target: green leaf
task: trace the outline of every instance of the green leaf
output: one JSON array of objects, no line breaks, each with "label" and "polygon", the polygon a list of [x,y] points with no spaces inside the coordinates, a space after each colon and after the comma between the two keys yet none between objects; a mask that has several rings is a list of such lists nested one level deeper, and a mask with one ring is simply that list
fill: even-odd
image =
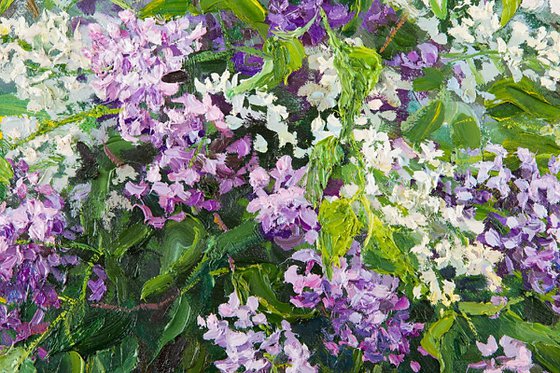
[{"label": "green leaf", "polygon": [[140,243],[149,236],[152,230],[149,227],[142,223],[137,223],[132,225],[120,234],[116,241],[113,243],[112,247],[113,251],[112,255],[117,259],[121,257],[125,254],[127,250],[136,245]]},{"label": "green leaf", "polygon": [[160,270],[161,274],[147,281],[142,288],[141,299],[145,299],[150,296],[160,294],[168,289],[174,283],[177,278],[186,273],[197,263],[202,256],[203,245],[206,232],[201,222],[197,219],[193,217],[188,217],[180,222],[168,221],[163,232],[163,238],[160,245],[162,257]]},{"label": "green leaf", "polygon": [[491,316],[495,315],[503,309],[506,305],[495,305],[491,303],[464,302],[459,302],[458,307],[460,311],[470,315],[475,315],[477,316],[482,315]]},{"label": "green leaf", "polygon": [[451,136],[454,144],[460,148],[469,148],[473,149],[481,147],[481,131],[475,117],[460,113],[456,117],[451,124],[452,132]]},{"label": "green leaf", "polygon": [[315,205],[322,199],[324,189],[325,189],[335,167],[341,163],[344,157],[344,152],[338,141],[333,135],[320,141],[313,147],[309,162],[306,178],[306,196],[309,201]]},{"label": "green leaf", "polygon": [[[526,78],[516,83],[511,79],[505,79],[495,82],[487,91],[494,95],[495,99],[485,101],[485,106],[489,109],[496,108],[508,104],[512,105],[516,107],[531,116],[538,118],[542,118],[552,122],[560,120],[560,108],[550,103],[543,95],[535,85],[535,84]],[[501,119],[499,116],[495,119]]]},{"label": "green leaf", "polygon": [[[15,95],[11,94],[4,94],[0,96],[0,117],[5,116],[16,116],[28,113],[27,107],[28,101],[18,99]],[[2,12],[2,5],[7,1],[3,0],[0,4],[0,12]]]},{"label": "green leaf", "polygon": [[169,313],[170,315],[170,319],[158,340],[157,348],[153,356],[157,356],[163,347],[168,343],[172,341],[186,329],[189,323],[195,321],[195,314],[192,309],[190,304],[192,299],[187,295],[184,295],[176,299]]},{"label": "green leaf", "polygon": [[345,255],[350,248],[355,236],[358,234],[362,226],[352,207],[352,200],[341,198],[331,202],[327,200],[322,201],[319,211],[319,221],[321,225],[321,229],[319,236],[318,246],[321,252],[328,277],[330,278],[332,274],[332,265],[339,265],[339,258]]},{"label": "green leaf", "polygon": [[184,0],[153,0],[144,7],[138,13],[140,18],[144,18],[156,16],[162,16],[168,18],[177,16],[181,16],[189,12],[194,14],[197,10],[190,3],[190,1]]},{"label": "green leaf", "polygon": [[302,67],[303,60],[305,57],[305,51],[302,44],[296,36],[286,39],[274,36],[266,40],[263,46],[263,52],[265,53],[263,66],[260,72],[249,78],[244,80],[236,87],[231,90],[227,93],[230,97],[255,89],[267,88],[269,90],[274,88],[283,82],[286,83],[289,76]]},{"label": "green leaf", "polygon": [[413,89],[416,91],[428,91],[432,90],[439,89],[445,80],[446,79],[446,75],[442,69],[438,68],[424,68],[424,75],[418,78],[413,81]]},{"label": "green leaf", "polygon": [[263,37],[267,36],[269,27],[266,23],[266,10],[258,0],[238,0],[234,1],[226,0],[200,0],[200,7],[203,13],[214,12],[225,10],[230,10],[241,20],[256,29]]},{"label": "green leaf", "polygon": [[144,300],[151,296],[160,294],[164,292],[170,288],[174,283],[174,276],[170,273],[165,273],[156,276],[150,279],[145,282],[142,288],[141,295],[141,299]]},{"label": "green leaf", "polygon": [[85,362],[79,353],[75,351],[68,351],[70,352],[63,353],[58,363],[57,368],[60,371],[71,373],[81,373],[85,372]]},{"label": "green leaf", "polygon": [[0,158],[0,183],[4,184],[5,185],[9,185],[11,180],[14,175],[13,170],[9,162],[7,162],[4,158]]},{"label": "green leaf", "polygon": [[403,124],[404,135],[410,140],[415,143],[420,142],[426,139],[434,132],[442,126],[445,116],[444,103],[440,100],[434,100],[429,104],[413,114],[409,120]]},{"label": "green leaf", "polygon": [[551,372],[556,373],[560,372],[560,346],[556,345],[552,345],[544,343],[536,343],[534,352],[539,362],[543,367]]},{"label": "green leaf", "polygon": [[0,372],[17,372],[27,353],[26,350],[20,347],[11,347],[13,348],[8,348],[2,351],[0,355]]},{"label": "green leaf", "polygon": [[450,330],[454,323],[456,317],[454,313],[448,314],[429,326],[424,335],[421,341],[421,346],[429,353],[438,359],[440,363],[440,371],[445,372],[445,363],[443,362],[443,358],[441,350],[441,345],[444,335]]},{"label": "green leaf", "polygon": [[[4,14],[14,1],[15,0],[0,0],[0,17],[3,13]],[[2,102],[1,99],[0,97],[0,102]],[[1,113],[0,111],[0,115],[2,115]]]},{"label": "green leaf", "polygon": [[[263,264],[254,265],[247,267],[237,268],[233,274],[233,281],[235,288],[242,292],[247,297],[251,295],[259,297],[261,306],[269,313],[276,315],[291,322],[296,320],[309,318],[313,316],[314,312],[305,311],[304,309],[294,308],[291,304],[280,301],[273,289],[273,285],[278,278],[283,278],[283,272],[275,264],[261,263]],[[283,281],[279,281],[280,284],[283,285]]]},{"label": "green leaf", "polygon": [[87,372],[98,373],[131,373],[137,368],[138,362],[138,342],[135,337],[129,336],[118,345],[110,349],[98,352],[91,360],[92,364],[87,364],[92,368]]},{"label": "green leaf", "polygon": [[393,232],[390,226],[386,226],[375,214],[369,217],[371,221],[371,238],[368,244],[365,248],[363,259],[367,267],[383,274],[388,274],[399,277],[405,283],[411,282],[417,283],[415,265],[409,251],[415,244],[414,240],[404,232]]},{"label": "green leaf", "polygon": [[515,14],[520,5],[522,1],[523,0],[502,0],[502,10],[500,23],[503,28],[510,20]]},{"label": "green leaf", "polygon": [[438,18],[442,20],[446,19],[448,14],[447,7],[447,0],[430,0],[430,5],[431,9],[436,16]]}]

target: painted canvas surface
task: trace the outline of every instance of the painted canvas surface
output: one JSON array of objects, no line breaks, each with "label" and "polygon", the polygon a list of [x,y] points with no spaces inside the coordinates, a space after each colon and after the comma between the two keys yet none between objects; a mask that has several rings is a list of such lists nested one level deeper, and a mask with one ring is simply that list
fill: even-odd
[{"label": "painted canvas surface", "polygon": [[560,0],[0,0],[0,373],[260,372],[291,373],[478,372],[559,373],[560,365]]}]

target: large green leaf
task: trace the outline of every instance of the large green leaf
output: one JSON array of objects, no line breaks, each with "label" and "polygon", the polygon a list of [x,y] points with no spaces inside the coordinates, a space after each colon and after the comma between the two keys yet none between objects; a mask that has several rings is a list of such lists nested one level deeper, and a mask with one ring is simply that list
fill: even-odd
[{"label": "large green leaf", "polygon": [[446,79],[446,75],[444,70],[440,68],[425,68],[423,71],[424,75],[418,78],[413,81],[413,89],[416,91],[427,91],[439,89]]},{"label": "large green leaf", "polygon": [[142,223],[137,223],[132,225],[120,234],[116,240],[112,245],[113,255],[117,259],[122,257],[126,252],[130,248],[140,243],[148,237],[151,232],[151,228],[146,225]]},{"label": "large green leaf", "polygon": [[[509,106],[510,109],[516,108],[521,110],[531,116],[538,118],[542,118],[551,121],[555,121],[560,120],[560,107],[552,104],[547,99],[539,90],[534,83],[524,77],[522,80],[516,83],[511,79],[505,79],[495,82],[487,91],[494,95],[495,99],[485,101],[485,106],[489,109],[493,109],[501,107],[504,105]],[[495,119],[501,119],[499,116]]]},{"label": "large green leaf", "polygon": [[[16,116],[28,113],[27,107],[28,101],[18,99],[15,95],[11,94],[2,94],[0,97],[0,117],[5,116]],[[2,10],[2,4],[6,2],[3,0],[0,4],[0,15]]]},{"label": "large green leaf", "polygon": [[415,273],[417,265],[414,258],[409,253],[409,249],[415,245],[414,240],[405,232],[393,232],[390,226],[384,225],[382,221],[375,215],[369,217],[372,221],[371,234],[371,238],[365,249],[363,256],[366,266],[380,273],[393,275],[399,277],[405,283],[411,283],[415,284],[417,281]]},{"label": "large green leaf", "polygon": [[[240,290],[246,297],[251,295],[259,297],[261,306],[269,313],[278,316],[279,320],[284,319],[291,322],[300,319],[304,319],[312,317],[314,313],[297,308],[288,303],[280,301],[273,288],[276,279],[283,277],[283,271],[277,266],[273,264],[262,263],[260,264],[236,269],[233,275],[233,282],[236,286],[236,289]],[[283,281],[279,281],[280,285],[284,285]]]},{"label": "large green leaf", "polygon": [[459,310],[467,314],[472,315],[482,315],[491,316],[495,315],[502,310],[506,306],[502,305],[495,305],[491,303],[464,302],[459,302],[458,304]]},{"label": "large green leaf", "polygon": [[444,103],[440,100],[435,100],[415,113],[403,124],[404,135],[410,140],[415,143],[420,142],[428,138],[430,135],[441,127],[444,121],[445,116]]},{"label": "large green leaf", "polygon": [[502,9],[501,18],[500,22],[502,27],[506,25],[513,16],[514,16],[522,1],[523,0],[502,0]]}]

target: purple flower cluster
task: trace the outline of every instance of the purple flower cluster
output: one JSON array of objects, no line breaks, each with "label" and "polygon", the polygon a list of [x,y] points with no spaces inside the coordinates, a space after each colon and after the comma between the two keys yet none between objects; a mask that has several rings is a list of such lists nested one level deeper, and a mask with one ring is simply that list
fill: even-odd
[{"label": "purple flower cluster", "polygon": [[[49,185],[41,184],[37,173],[29,173],[29,166],[21,160],[18,164],[14,165],[15,179],[8,193],[13,197],[7,202],[3,202],[0,207],[0,295],[3,304],[0,304],[0,320],[1,344],[9,345],[25,339],[34,334],[42,333],[48,324],[42,321],[46,310],[51,307],[58,308],[60,304],[54,284],[47,278],[51,275],[59,283],[65,282],[65,275],[61,267],[68,265],[74,265],[78,262],[76,256],[64,255],[55,249],[56,239],[64,233],[66,223],[62,211],[65,202]],[[36,311],[30,321],[21,321],[19,306],[30,301],[36,306]]]},{"label": "purple flower cluster", "polygon": [[[291,249],[305,241],[310,244],[314,243],[318,236],[319,226],[317,214],[313,207],[305,198],[305,189],[297,185],[305,172],[305,168],[293,170],[290,156],[283,156],[276,162],[276,168],[269,172],[259,166],[250,172],[249,181],[256,197],[247,205],[247,211],[258,214],[256,219],[260,222],[264,234],[285,250]],[[271,176],[275,181],[271,192],[267,191]]]},{"label": "purple flower cluster", "polygon": [[180,70],[185,57],[199,49],[199,39],[204,35],[205,30],[200,22],[191,32],[190,20],[185,17],[159,25],[154,19],[138,20],[131,11],[123,11],[118,14],[123,24],[109,22],[103,26],[96,24],[89,25],[89,33],[92,40],[91,47],[83,52],[91,61],[92,70],[98,77],[92,84],[99,98],[108,102],[116,102],[123,106],[119,118],[119,127],[124,138],[131,141],[137,141],[138,137],[151,130],[152,124],[150,113],[158,113],[165,103],[166,98],[176,94],[179,88],[178,83],[167,83],[161,80],[166,74]]},{"label": "purple flower cluster", "polygon": [[336,28],[344,25],[352,19],[353,14],[349,12],[346,6],[341,4],[333,4],[328,0],[303,0],[296,5],[292,4],[287,0],[271,0],[269,3],[269,9],[268,20],[271,26],[271,30],[292,31],[298,28],[305,26],[314,19],[316,19],[303,37],[304,44],[316,45],[324,40],[326,33],[321,23],[321,16],[320,9],[324,10],[331,27]]},{"label": "purple flower cluster", "polygon": [[[318,370],[307,362],[310,356],[309,348],[300,342],[292,331],[289,323],[283,319],[281,329],[273,329],[263,313],[258,312],[259,301],[257,297],[252,296],[248,297],[246,304],[242,305],[238,296],[234,291],[229,297],[228,303],[221,304],[218,309],[219,316],[211,314],[205,319],[198,315],[198,324],[208,330],[202,337],[206,340],[211,340],[226,351],[227,355],[226,359],[215,362],[216,367],[222,372],[236,372],[242,367],[248,372],[266,372],[271,371],[275,360],[286,362],[285,373],[312,373]],[[228,320],[229,318],[233,323],[233,328]]]},{"label": "purple flower cluster", "polygon": [[334,266],[332,279],[328,279],[325,275],[317,274],[316,267],[323,269],[322,260],[313,250],[302,250],[295,253],[291,258],[306,264],[302,275],[299,266],[293,265],[285,272],[285,282],[291,284],[296,295],[290,300],[297,308],[321,308],[330,321],[330,328],[325,331],[325,346],[333,355],[337,355],[344,346],[360,349],[363,353],[363,360],[375,363],[387,361],[398,367],[410,350],[409,339],[418,336],[423,329],[423,324],[407,322],[408,317],[409,299],[396,293],[399,283],[398,278],[379,274],[366,269],[361,262],[359,245],[355,242],[346,258],[341,258],[339,267]]},{"label": "purple flower cluster", "polygon": [[[158,153],[139,182],[128,182],[125,187],[125,194],[138,200],[137,206],[142,210],[148,223],[156,227],[162,227],[167,219],[182,220],[186,214],[180,210],[181,205],[213,211],[220,207],[217,197],[245,183],[243,176],[257,159],[251,153],[252,143],[248,137],[235,140],[227,128],[222,111],[213,103],[210,95],[204,95],[200,99],[191,94],[175,97],[179,87],[177,83],[166,83],[161,80],[167,74],[181,69],[184,58],[199,48],[199,39],[205,32],[200,22],[191,33],[189,18],[182,18],[159,26],[153,19],[137,20],[129,11],[119,13],[123,25],[108,24],[108,35],[97,24],[90,27],[93,45],[87,54],[98,77],[95,86],[99,96],[108,101],[114,101],[123,107],[118,120],[121,134],[126,140],[150,142]],[[164,214],[155,212],[141,201],[149,194],[155,195]],[[206,131],[208,123],[212,123],[218,130],[218,139],[209,144]],[[209,193],[208,189],[217,189],[217,193]],[[244,158],[249,157],[247,165]]]},{"label": "purple flower cluster", "polygon": [[[560,236],[560,182],[556,176],[560,170],[560,163],[555,157],[551,158],[548,167],[549,172],[540,173],[534,154],[523,148],[517,149],[516,156],[520,163],[519,167],[513,170],[504,165],[504,159],[508,153],[501,145],[490,145],[484,150],[494,155],[493,160],[484,160],[474,165],[474,171],[460,176],[458,186],[454,188],[447,184],[447,203],[466,205],[466,212],[473,214],[477,205],[490,204],[494,212],[489,213],[485,221],[485,230],[477,239],[483,243],[506,254],[502,273],[521,272],[528,287],[540,294],[545,294],[556,290],[560,285],[559,267],[560,263],[560,254],[558,243]],[[554,295],[555,304],[551,307],[560,314],[560,296]]]}]

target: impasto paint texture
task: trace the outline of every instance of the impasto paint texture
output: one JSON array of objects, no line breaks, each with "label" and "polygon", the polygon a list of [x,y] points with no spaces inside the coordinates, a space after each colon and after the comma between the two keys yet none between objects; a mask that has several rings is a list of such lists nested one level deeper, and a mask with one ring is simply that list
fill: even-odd
[{"label": "impasto paint texture", "polygon": [[0,373],[194,373],[217,372],[327,373],[466,372],[560,373],[560,0],[0,0]]}]

